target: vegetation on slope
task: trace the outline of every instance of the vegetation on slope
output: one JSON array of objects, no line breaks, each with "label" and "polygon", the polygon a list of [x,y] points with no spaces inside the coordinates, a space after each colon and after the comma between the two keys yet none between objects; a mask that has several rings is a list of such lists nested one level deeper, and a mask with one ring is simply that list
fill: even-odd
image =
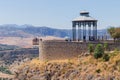
[{"label": "vegetation on slope", "polygon": [[37,49],[32,49],[34,48],[28,49],[26,49],[22,48],[24,49],[20,49],[5,51],[0,51],[0,66],[8,66],[15,63],[18,64],[20,63],[18,62],[23,62],[25,60],[31,60],[33,58],[37,57],[39,52],[39,50]]},{"label": "vegetation on slope", "polygon": [[20,48],[20,47],[13,45],[0,44],[0,51],[7,50],[14,50]]},{"label": "vegetation on slope", "polygon": [[12,74],[10,70],[8,68],[1,66],[0,68],[0,72],[7,74]]},{"label": "vegetation on slope", "polygon": [[118,40],[120,39],[120,27],[114,28],[116,27],[112,27],[108,29],[108,33],[110,34],[110,36],[115,40],[113,41]]},{"label": "vegetation on slope", "polygon": [[98,44],[95,49],[94,54],[94,56],[96,59],[101,58],[104,54],[104,50],[102,44]]},{"label": "vegetation on slope", "polygon": [[[28,79],[35,80],[63,80],[67,79],[76,80],[93,80],[97,79],[96,80],[100,79],[105,80],[111,80],[116,79],[114,80],[120,79],[120,51],[116,50],[110,52],[108,51],[104,53],[108,55],[107,56],[105,55],[102,57],[97,59],[96,60],[92,54],[84,56],[78,56],[78,58],[70,59],[71,60],[66,60],[50,61],[40,62],[38,58],[31,61],[25,63],[20,66],[19,67],[17,72],[16,73],[16,78],[24,80],[30,80]],[[109,55],[109,60],[104,60],[104,58],[107,59]]]}]

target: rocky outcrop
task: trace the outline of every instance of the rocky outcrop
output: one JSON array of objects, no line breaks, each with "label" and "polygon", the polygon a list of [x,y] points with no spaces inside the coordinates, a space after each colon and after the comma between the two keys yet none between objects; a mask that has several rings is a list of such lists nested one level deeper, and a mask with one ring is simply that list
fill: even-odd
[{"label": "rocky outcrop", "polygon": [[0,60],[2,63],[1,62],[0,66],[9,65],[13,64],[14,62],[18,62],[18,63],[27,59],[31,59],[37,57],[39,54],[38,55],[39,51],[38,49],[30,48],[25,48],[27,49],[22,49],[10,50],[0,51]]}]

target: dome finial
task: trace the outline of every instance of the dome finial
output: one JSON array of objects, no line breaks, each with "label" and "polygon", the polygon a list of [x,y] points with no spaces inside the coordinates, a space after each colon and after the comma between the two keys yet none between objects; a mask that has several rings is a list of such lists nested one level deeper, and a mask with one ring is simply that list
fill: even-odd
[{"label": "dome finial", "polygon": [[85,11],[81,11],[80,14],[82,16],[89,16],[89,12],[84,10]]}]

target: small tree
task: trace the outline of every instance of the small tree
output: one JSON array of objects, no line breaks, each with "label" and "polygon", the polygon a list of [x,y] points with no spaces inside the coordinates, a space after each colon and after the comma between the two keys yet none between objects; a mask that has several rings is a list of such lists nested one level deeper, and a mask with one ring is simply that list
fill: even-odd
[{"label": "small tree", "polygon": [[120,27],[116,28],[114,27],[112,27],[108,29],[108,32],[110,35],[114,40],[114,43],[115,41],[120,39]]},{"label": "small tree", "polygon": [[109,61],[110,57],[108,54],[104,54],[103,57],[104,62],[105,61]]},{"label": "small tree", "polygon": [[94,51],[93,44],[89,44],[88,46],[88,50],[90,54],[91,53]]},{"label": "small tree", "polygon": [[102,45],[101,44],[97,44],[97,45],[94,51],[94,58],[96,58],[97,59],[102,57],[104,53],[104,50]]}]

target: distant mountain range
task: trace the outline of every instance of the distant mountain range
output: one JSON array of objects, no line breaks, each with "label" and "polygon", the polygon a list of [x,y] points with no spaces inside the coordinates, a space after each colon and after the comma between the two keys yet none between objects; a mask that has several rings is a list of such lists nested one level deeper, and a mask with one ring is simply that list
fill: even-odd
[{"label": "distant mountain range", "polygon": [[[37,25],[37,27],[30,25],[21,25],[21,26],[14,24],[7,24],[5,25],[0,25],[0,37],[35,37],[40,36],[38,37],[44,36],[48,36],[63,37],[67,37],[65,36],[70,37],[72,37],[72,30],[70,29],[56,29],[47,27],[43,27],[42,25],[42,27],[38,27]],[[105,35],[106,33],[106,29],[102,29],[104,30],[98,30],[98,34],[101,35]]]}]

